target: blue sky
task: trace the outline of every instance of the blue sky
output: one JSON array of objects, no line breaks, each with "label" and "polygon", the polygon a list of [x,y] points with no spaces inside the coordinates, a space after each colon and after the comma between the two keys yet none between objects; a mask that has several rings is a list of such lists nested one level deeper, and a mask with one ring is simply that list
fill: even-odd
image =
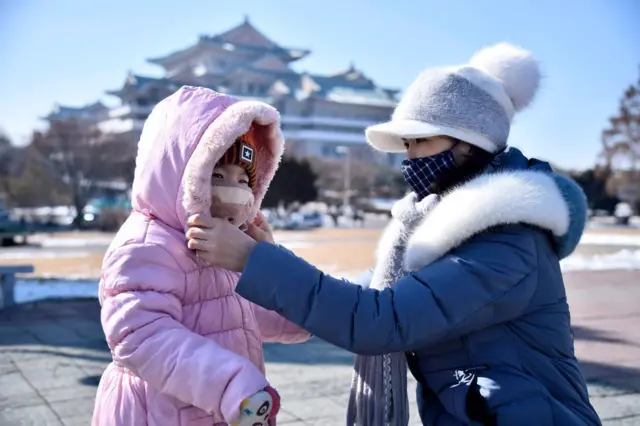
[{"label": "blue sky", "polygon": [[55,102],[67,105],[81,105],[99,99],[114,103],[104,92],[122,86],[128,69],[143,75],[161,76],[161,69],[144,61],[148,58],[166,54],[194,43],[200,34],[215,34],[236,25],[248,14],[253,24],[276,42],[289,47],[309,48],[314,53],[296,65],[297,69],[321,73],[342,70],[352,61],[380,84],[403,89],[425,67],[464,63],[479,47],[500,41],[513,42],[533,51],[540,62],[545,77],[535,103],[516,118],[509,141],[530,155],[549,160],[562,167],[585,168],[593,164],[600,147],[600,132],[616,109],[621,92],[637,78],[640,61],[640,3],[636,0],[481,0],[439,0],[324,0],[320,2],[274,0],[194,1],[173,2],[165,1],[0,0],[0,126],[18,143],[25,143],[33,127],[43,125],[38,117],[45,115]]}]

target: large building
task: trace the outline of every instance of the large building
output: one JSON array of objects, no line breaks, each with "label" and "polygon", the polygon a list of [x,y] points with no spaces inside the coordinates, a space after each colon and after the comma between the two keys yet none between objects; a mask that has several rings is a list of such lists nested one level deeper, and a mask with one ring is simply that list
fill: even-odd
[{"label": "large building", "polygon": [[310,54],[309,50],[283,47],[261,34],[246,17],[243,23],[223,33],[212,36],[201,36],[194,45],[148,61],[163,68],[166,77],[154,78],[129,74],[121,88],[106,92],[120,99],[120,107],[108,108],[99,102],[80,108],[57,106],[45,119],[52,120],[73,116],[92,122],[107,134],[116,134],[137,141],[144,122],[154,105],[183,85],[203,86],[241,98],[259,99],[273,105],[281,112],[287,152],[292,155],[328,158],[339,158],[345,150],[339,147],[348,147],[354,159],[397,165],[402,159],[399,155],[374,153],[366,144],[364,130],[366,126],[388,120],[396,103],[397,90],[381,87],[352,65],[340,72],[329,75],[317,75],[293,70],[290,65]]}]

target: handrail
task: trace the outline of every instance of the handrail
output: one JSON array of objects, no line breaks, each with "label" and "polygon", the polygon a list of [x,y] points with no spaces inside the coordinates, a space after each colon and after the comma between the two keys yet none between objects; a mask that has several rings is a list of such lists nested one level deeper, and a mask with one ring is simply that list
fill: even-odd
[{"label": "handrail", "polygon": [[15,265],[13,266],[0,266],[0,311],[1,309],[15,305],[15,299],[14,295],[15,285],[15,274],[30,273],[34,272],[34,265]]}]

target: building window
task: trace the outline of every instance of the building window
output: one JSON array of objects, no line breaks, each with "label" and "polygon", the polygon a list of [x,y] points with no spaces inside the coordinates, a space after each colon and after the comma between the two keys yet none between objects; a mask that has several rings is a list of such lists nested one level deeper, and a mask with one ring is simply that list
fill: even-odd
[{"label": "building window", "polygon": [[156,103],[160,101],[161,100],[160,93],[158,88],[151,88],[149,91],[149,98],[150,102]]},{"label": "building window", "polygon": [[262,84],[251,82],[245,82],[243,87],[244,93],[251,95],[260,95],[265,93],[267,89],[268,86],[266,86]]},{"label": "building window", "polygon": [[337,153],[334,145],[330,144],[324,144],[321,149],[323,157],[334,158],[337,156]]}]

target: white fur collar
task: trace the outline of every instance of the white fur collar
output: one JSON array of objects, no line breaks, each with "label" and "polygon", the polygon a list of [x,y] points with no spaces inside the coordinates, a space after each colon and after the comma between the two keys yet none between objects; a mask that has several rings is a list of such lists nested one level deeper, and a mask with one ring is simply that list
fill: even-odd
[{"label": "white fur collar", "polygon": [[[519,171],[483,175],[455,189],[440,200],[417,228],[409,240],[404,261],[406,271],[415,271],[433,262],[478,233],[497,225],[521,223],[537,226],[550,231],[558,237],[568,233],[570,219],[568,206],[550,174],[542,172]],[[406,203],[409,195],[398,203]]]}]

